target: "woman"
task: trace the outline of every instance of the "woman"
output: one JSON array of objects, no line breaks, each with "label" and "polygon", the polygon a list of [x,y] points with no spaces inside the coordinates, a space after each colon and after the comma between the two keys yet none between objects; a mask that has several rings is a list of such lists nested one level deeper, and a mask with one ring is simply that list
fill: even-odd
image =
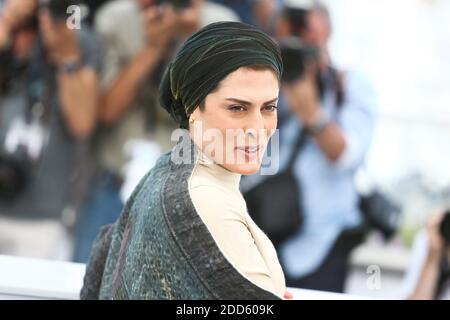
[{"label": "woman", "polygon": [[189,38],[166,69],[160,88],[161,104],[180,125],[183,130],[178,143],[172,151],[161,157],[156,165],[143,179],[130,198],[120,218],[113,226],[103,228],[94,245],[80,297],[89,299],[281,299],[285,293],[284,276],[271,242],[254,223],[248,215],[245,202],[239,190],[241,174],[252,174],[259,170],[261,159],[269,139],[276,129],[277,121],[276,105],[282,68],[279,48],[266,34],[249,25],[231,22],[221,22],[207,26]]}]

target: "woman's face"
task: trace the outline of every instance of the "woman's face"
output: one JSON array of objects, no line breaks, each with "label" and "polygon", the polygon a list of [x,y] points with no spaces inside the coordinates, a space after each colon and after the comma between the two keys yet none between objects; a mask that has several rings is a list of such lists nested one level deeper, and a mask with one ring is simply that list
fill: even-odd
[{"label": "woman's face", "polygon": [[190,122],[190,132],[194,141],[206,155],[222,166],[230,171],[246,175],[256,173],[259,169],[268,141],[275,131],[277,124],[277,105],[279,90],[279,82],[274,72],[269,69],[254,69],[246,67],[241,67],[222,80],[216,90],[207,96],[202,107],[195,110],[192,115],[194,122]]}]

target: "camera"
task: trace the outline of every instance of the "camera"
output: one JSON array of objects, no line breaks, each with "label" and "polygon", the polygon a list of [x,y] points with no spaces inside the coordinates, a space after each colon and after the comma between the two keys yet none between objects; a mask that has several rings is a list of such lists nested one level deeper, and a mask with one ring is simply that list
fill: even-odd
[{"label": "camera", "polygon": [[444,215],[439,227],[439,231],[441,236],[444,241],[445,245],[448,246],[450,245],[450,210],[447,210]]},{"label": "camera", "polygon": [[287,5],[283,8],[282,14],[285,20],[287,20],[291,30],[291,34],[297,36],[301,36],[302,32],[308,29],[308,14],[310,8],[306,8]]},{"label": "camera", "polygon": [[13,154],[4,153],[0,154],[0,201],[6,203],[10,203],[22,193],[28,183],[31,165],[30,164],[29,159],[26,155],[26,151],[24,146],[20,146]]},{"label": "camera", "polygon": [[7,130],[0,153],[0,201],[7,203],[13,202],[24,190],[28,184],[33,169],[38,162],[43,151],[48,143],[49,137],[49,133],[40,118],[37,114],[39,108],[43,108],[42,104],[37,104],[24,116],[20,115],[13,118]]},{"label": "camera", "polygon": [[6,48],[0,52],[0,95],[6,94],[10,91],[13,84],[18,75],[23,74],[26,68],[26,61],[20,60],[15,57],[11,48]]},{"label": "camera", "polygon": [[10,69],[10,64],[13,59],[13,57],[12,53],[9,49],[1,52],[0,53],[0,94],[7,92],[12,79],[13,79],[13,74]]},{"label": "camera", "polygon": [[280,43],[280,47],[283,64],[284,65],[283,70],[282,81],[286,83],[292,83],[302,78],[304,75],[307,67],[311,65],[317,65],[319,60],[319,50],[313,47],[309,46],[305,44],[297,38],[289,38],[289,39]]},{"label": "camera", "polygon": [[15,85],[13,91],[0,98],[0,202],[8,204],[14,202],[24,191],[28,185],[34,171],[48,144],[50,132],[48,125],[48,106],[41,101],[43,87],[37,85],[36,83],[30,82],[28,86],[28,91],[25,95],[19,87]]},{"label": "camera", "polygon": [[168,4],[172,5],[176,11],[182,10],[190,7],[192,3],[191,4],[191,0],[157,0],[156,3],[157,5]]}]

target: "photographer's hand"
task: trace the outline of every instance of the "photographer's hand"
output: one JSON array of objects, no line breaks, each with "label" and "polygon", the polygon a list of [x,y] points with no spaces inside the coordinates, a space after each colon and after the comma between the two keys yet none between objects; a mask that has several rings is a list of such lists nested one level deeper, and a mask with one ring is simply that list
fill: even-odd
[{"label": "photographer's hand", "polygon": [[79,45],[76,31],[67,28],[65,22],[55,21],[51,17],[49,12],[45,10],[39,15],[40,28],[45,45],[47,53],[53,63],[57,65],[72,62],[79,61],[80,55]]},{"label": "photographer's hand", "polygon": [[144,14],[144,18],[146,38],[146,42],[147,46],[155,50],[158,49],[162,50],[166,48],[175,35],[176,27],[176,14],[172,6],[168,5],[164,5],[162,6],[152,6],[145,10]]},{"label": "photographer's hand", "polygon": [[305,76],[297,82],[289,85],[283,84],[282,91],[287,101],[289,107],[292,112],[299,117],[304,126],[310,129],[310,132],[314,137],[319,147],[331,162],[335,162],[339,160],[346,147],[346,142],[345,137],[340,127],[334,121],[325,119],[320,103],[320,98],[318,92],[316,81],[317,66],[311,65],[306,68]]},{"label": "photographer's hand", "polygon": [[4,5],[0,13],[0,50],[4,49],[10,43],[13,30],[26,20],[33,16],[35,14],[37,7],[37,1],[8,0]]},{"label": "photographer's hand", "polygon": [[182,38],[186,38],[199,29],[200,27],[201,8],[202,8],[204,0],[192,0],[189,7],[177,12],[177,32]]},{"label": "photographer's hand", "polygon": [[306,71],[304,76],[293,84],[283,84],[283,92],[286,98],[290,110],[300,118],[305,125],[313,124],[316,119],[317,114],[320,109],[320,101],[315,78],[316,70],[315,66],[309,66]]},{"label": "photographer's hand", "polygon": [[12,30],[31,17],[35,14],[38,6],[38,1],[34,0],[29,0],[25,1],[21,0],[7,0],[4,5],[1,14],[2,20],[7,21],[8,27]]},{"label": "photographer's hand", "polygon": [[39,16],[40,28],[45,46],[46,52],[52,63],[57,67],[58,95],[60,103],[60,107],[67,127],[75,138],[82,139],[88,138],[95,126],[97,118],[98,98],[98,78],[96,72],[91,67],[84,65],[81,60],[81,51],[77,32],[68,28],[65,21],[61,21],[53,20],[48,11],[44,10]]},{"label": "photographer's hand", "polygon": [[0,51],[1,51],[6,48],[10,42],[11,36],[11,31],[9,25],[4,18],[0,15]]},{"label": "photographer's hand", "polygon": [[155,70],[166,51],[170,42],[173,38],[175,31],[175,13],[172,7],[162,6],[151,6],[143,12],[144,24],[143,28],[146,35],[146,42],[139,52],[131,59],[126,67],[122,69],[113,81],[109,85],[104,92],[100,100],[100,105],[99,120],[106,125],[111,125],[119,121],[124,114],[134,105],[133,103],[146,80]]},{"label": "photographer's hand", "polygon": [[440,264],[444,251],[444,242],[439,233],[439,226],[442,220],[442,215],[438,214],[434,214],[427,220],[428,253],[420,275],[419,279],[413,292],[408,299],[421,300],[431,300],[435,298],[436,291],[440,272]]}]

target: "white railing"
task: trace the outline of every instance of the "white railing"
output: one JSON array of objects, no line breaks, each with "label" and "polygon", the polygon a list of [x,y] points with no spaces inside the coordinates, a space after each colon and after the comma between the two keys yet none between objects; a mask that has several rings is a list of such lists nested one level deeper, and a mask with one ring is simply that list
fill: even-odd
[{"label": "white railing", "polygon": [[[83,277],[85,272],[85,265],[81,264],[66,262],[19,257],[5,256],[0,255],[0,299],[70,299],[74,300],[79,299],[79,293],[82,286]],[[303,300],[338,300],[361,299],[370,299],[368,298],[353,296],[342,294],[292,288],[287,289],[294,294],[294,299]]]},{"label": "white railing", "polygon": [[0,299],[79,299],[79,292],[82,285],[83,278],[85,271],[85,265],[81,264],[49,260],[36,259],[19,257],[5,256],[0,255]]}]

